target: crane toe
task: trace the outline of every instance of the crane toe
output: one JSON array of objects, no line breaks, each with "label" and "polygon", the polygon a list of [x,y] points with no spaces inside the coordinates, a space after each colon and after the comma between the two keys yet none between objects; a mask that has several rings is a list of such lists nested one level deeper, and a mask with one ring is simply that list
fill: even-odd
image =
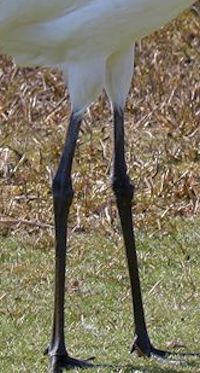
[{"label": "crane toe", "polygon": [[194,352],[174,351],[164,350],[155,348],[148,339],[140,338],[136,336],[131,347],[131,353],[136,352],[139,357],[154,358],[154,359],[163,360],[169,359],[171,362],[171,358],[177,357],[178,359],[178,360],[173,360],[177,363],[178,362],[182,363],[182,360],[180,360],[179,361],[179,357],[200,357],[200,353],[198,352]]},{"label": "crane toe", "polygon": [[85,360],[83,360],[75,359],[67,355],[65,356],[61,356],[55,355],[51,357],[50,358],[49,368],[48,372],[51,373],[60,373],[64,371],[65,370],[67,370],[79,368],[86,369],[91,368],[95,365],[92,364],[92,358]]}]

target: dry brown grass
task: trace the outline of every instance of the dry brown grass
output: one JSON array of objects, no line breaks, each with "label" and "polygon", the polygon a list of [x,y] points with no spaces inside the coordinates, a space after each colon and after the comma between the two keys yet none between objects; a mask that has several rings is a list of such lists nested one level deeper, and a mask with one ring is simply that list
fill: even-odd
[{"label": "dry brown grass", "polygon": [[[162,30],[137,45],[135,75],[134,80],[128,100],[126,114],[127,158],[130,176],[135,180],[136,190],[134,211],[137,226],[146,227],[161,228],[170,216],[191,216],[200,212],[200,83],[199,77],[200,55],[200,36],[199,17],[191,12],[184,15]],[[19,231],[28,235],[38,233],[38,240],[51,245],[53,223],[52,215],[51,180],[61,152],[70,111],[68,96],[66,96],[60,72],[47,69],[19,69],[8,57],[1,57],[0,62],[0,211],[1,233],[6,234]],[[106,98],[102,96],[86,115],[78,145],[73,172],[74,187],[76,192],[70,220],[70,227],[75,229],[89,229],[91,223],[102,227],[106,232],[115,229],[116,219],[116,211],[108,177],[111,159],[111,115]]]}]

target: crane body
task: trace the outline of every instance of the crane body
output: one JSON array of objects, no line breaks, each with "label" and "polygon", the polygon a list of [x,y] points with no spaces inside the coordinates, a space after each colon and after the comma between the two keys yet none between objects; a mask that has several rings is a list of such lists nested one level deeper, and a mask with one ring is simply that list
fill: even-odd
[{"label": "crane body", "polygon": [[70,357],[65,341],[64,330],[65,271],[66,263],[67,221],[74,193],[72,185],[71,171],[74,154],[82,118],[86,109],[97,97],[103,88],[107,91],[113,114],[113,140],[112,185],[121,222],[130,279],[135,327],[135,336],[132,347],[140,356],[165,358],[170,352],[159,350],[152,345],[148,334],[143,307],[132,218],[132,203],[134,187],[128,178],[124,152],[124,108],[133,75],[134,57],[134,42],[162,26],[175,17],[183,10],[193,4],[193,0],[87,0],[0,0],[0,51],[13,56],[18,64],[22,66],[53,66],[60,67],[63,71],[65,80],[69,90],[72,111],[63,151],[56,174],[53,180],[53,194],[55,225],[55,238],[56,244],[54,310],[52,338],[46,352],[49,356],[49,373],[59,373],[63,368],[88,367],[92,366],[91,360],[80,360]]},{"label": "crane body", "polygon": [[17,63],[24,66],[53,65],[67,64],[84,60],[104,59],[105,63],[110,56],[162,26],[175,17],[185,8],[194,2],[190,0],[114,0],[72,0],[68,1],[64,0],[41,0],[31,0],[27,1],[23,0],[19,0],[15,2],[12,0],[0,0],[0,7],[1,11],[0,18],[0,50],[15,57]]}]

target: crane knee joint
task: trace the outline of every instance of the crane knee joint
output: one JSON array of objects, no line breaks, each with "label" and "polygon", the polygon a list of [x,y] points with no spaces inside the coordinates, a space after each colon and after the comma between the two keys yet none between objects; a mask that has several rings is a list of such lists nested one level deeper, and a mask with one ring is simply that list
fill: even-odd
[{"label": "crane knee joint", "polygon": [[55,177],[53,180],[52,186],[54,201],[59,201],[68,205],[71,205],[74,193],[73,189],[72,188],[71,181],[67,181],[66,178],[55,176]]},{"label": "crane knee joint", "polygon": [[128,176],[126,174],[126,177],[122,179],[123,178],[113,178],[112,183],[112,188],[115,195],[117,199],[124,200],[132,201],[134,193],[134,184],[132,183],[131,182]]}]

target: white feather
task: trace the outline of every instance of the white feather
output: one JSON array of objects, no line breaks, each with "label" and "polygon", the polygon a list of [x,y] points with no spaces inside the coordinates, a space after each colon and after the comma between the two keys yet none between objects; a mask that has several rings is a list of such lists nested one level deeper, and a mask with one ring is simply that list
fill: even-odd
[{"label": "white feather", "polygon": [[105,85],[111,100],[117,101],[123,105],[129,88],[133,67],[131,60],[132,50],[131,45],[136,41],[169,21],[185,8],[194,2],[190,0],[14,0],[0,0],[0,50],[15,57],[17,63],[23,65],[52,65],[61,66],[68,79],[70,93],[74,110],[82,110],[94,100],[99,92]]}]

